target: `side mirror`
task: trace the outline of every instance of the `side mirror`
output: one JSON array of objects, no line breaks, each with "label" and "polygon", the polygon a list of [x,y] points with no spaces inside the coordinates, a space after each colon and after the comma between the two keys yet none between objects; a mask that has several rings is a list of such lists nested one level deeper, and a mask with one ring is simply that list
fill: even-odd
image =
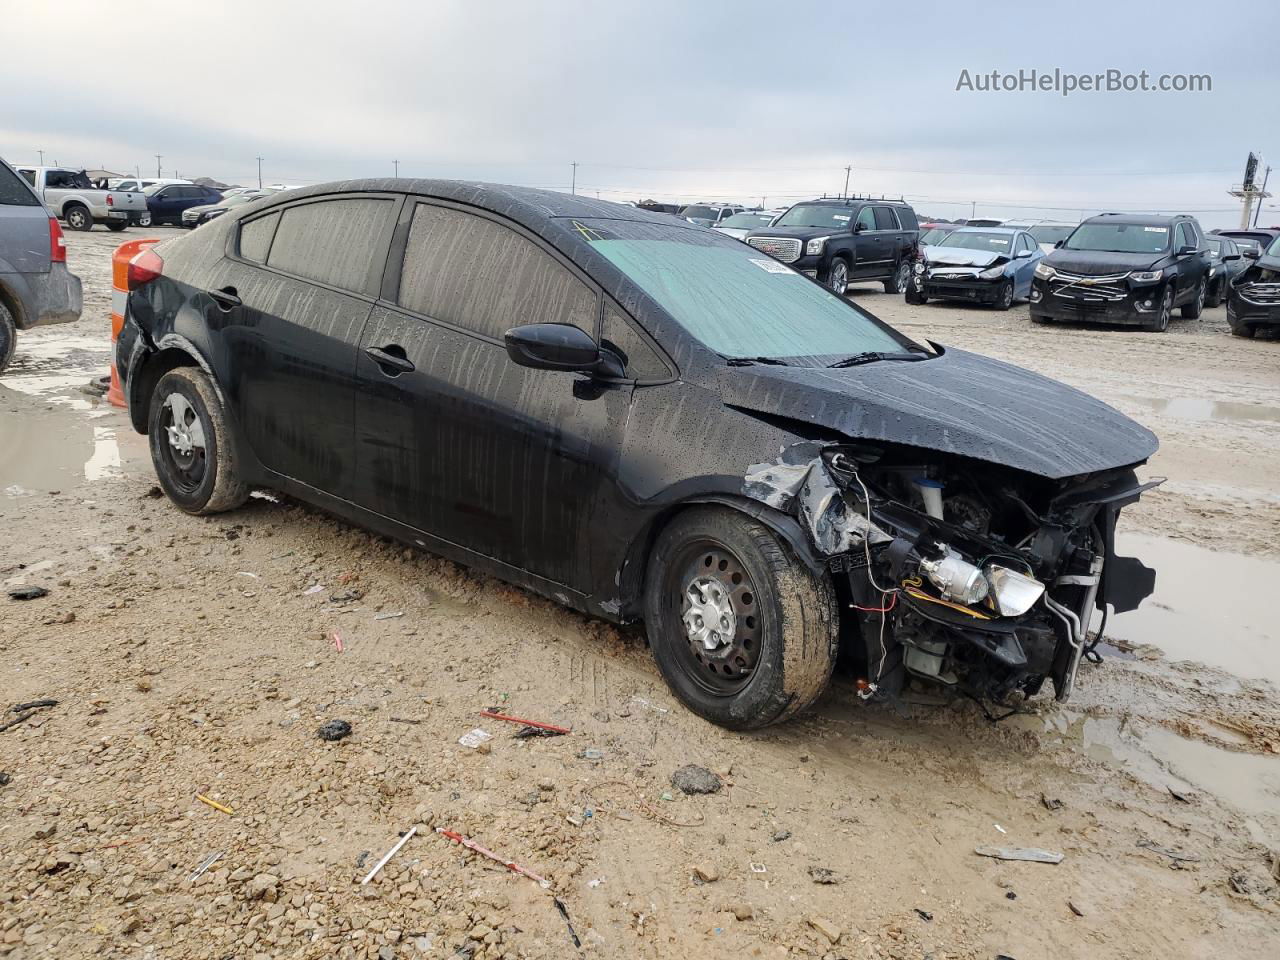
[{"label": "side mirror", "polygon": [[1066,241],[1064,240],[1059,240],[1054,242],[1053,247],[1056,249],[1062,248]]},{"label": "side mirror", "polygon": [[1024,259],[1029,258],[1033,255],[1031,251],[1022,250],[1015,253],[1015,259]]},{"label": "side mirror", "polygon": [[570,324],[548,323],[536,323],[519,326],[507,331],[504,340],[509,358],[518,365],[545,370],[590,373],[606,377],[622,377],[625,372],[615,356],[610,351],[602,351],[591,337],[579,328]]},{"label": "side mirror", "polygon": [[860,222],[855,222],[852,227],[852,231],[855,235],[864,231],[864,225]]},{"label": "side mirror", "polygon": [[1257,249],[1250,247],[1242,251],[1242,255],[1244,259],[1253,260],[1259,259],[1260,253]]},{"label": "side mirror", "polygon": [[1192,255],[1197,253],[1198,249],[1196,246],[1187,244],[1179,248],[1176,254],[1179,257]]},{"label": "side mirror", "polygon": [[1241,254],[1229,254],[1221,257],[1224,262],[1229,261],[1233,261],[1241,259]]}]

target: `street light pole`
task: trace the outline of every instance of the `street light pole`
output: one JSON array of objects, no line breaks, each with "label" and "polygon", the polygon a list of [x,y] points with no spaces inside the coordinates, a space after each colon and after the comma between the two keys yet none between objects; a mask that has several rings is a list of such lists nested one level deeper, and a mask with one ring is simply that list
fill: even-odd
[{"label": "street light pole", "polygon": [[571,190],[571,194],[576,194],[576,169],[579,163],[575,161],[571,163],[572,171]]},{"label": "street light pole", "polygon": [[258,181],[259,189],[263,188],[262,187],[262,162],[264,158],[257,156],[256,158],[258,166]]},{"label": "street light pole", "polygon": [[44,150],[38,150],[39,158],[39,165],[42,166],[44,165],[44,156],[43,158]]},{"label": "street light pole", "polygon": [[157,161],[157,179],[161,179],[161,169],[160,162],[163,155],[154,155]]},{"label": "street light pole", "polygon": [[395,171],[394,176],[398,179],[398,170],[399,160],[393,160],[394,170]]}]

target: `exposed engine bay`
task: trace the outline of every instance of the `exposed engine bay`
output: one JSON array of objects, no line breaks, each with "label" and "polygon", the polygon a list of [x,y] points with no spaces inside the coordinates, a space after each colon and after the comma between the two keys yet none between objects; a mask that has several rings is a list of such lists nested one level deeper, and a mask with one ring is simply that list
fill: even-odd
[{"label": "exposed engine bay", "polygon": [[1006,703],[1012,695],[1035,696],[1049,678],[1059,701],[1068,699],[1086,646],[1093,610],[1134,610],[1154,588],[1154,572],[1135,559],[1114,555],[1114,533],[1118,511],[1162,480],[1140,484],[1132,468],[1115,469],[1057,481],[959,457],[945,457],[889,446],[800,442],[786,449],[776,463],[753,465],[745,479],[743,493],[797,516],[830,570],[848,609],[841,640],[865,656],[865,692],[899,690],[908,674],[984,701]]}]

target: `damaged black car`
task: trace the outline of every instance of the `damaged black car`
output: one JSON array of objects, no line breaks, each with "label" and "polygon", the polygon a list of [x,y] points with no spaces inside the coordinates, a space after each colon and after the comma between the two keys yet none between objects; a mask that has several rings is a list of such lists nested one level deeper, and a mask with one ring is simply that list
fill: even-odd
[{"label": "damaged black car", "polygon": [[1152,433],[1088,395],[1013,366],[935,343],[918,343],[788,266],[723,235],[631,207],[552,192],[452,181],[364,180],[306,188],[234,210],[193,234],[142,251],[130,266],[128,304],[116,354],[135,429],[147,433],[160,486],[182,510],[201,515],[238,507],[255,487],[267,487],[616,623],[643,622],[656,662],[675,694],[701,717],[738,730],[784,721],[824,692],[839,654],[853,664],[862,694],[892,693],[910,678],[1001,704],[1051,688],[1060,700],[1070,695],[1095,611],[1133,609],[1153,588],[1154,572],[1113,552],[1117,514],[1147,489],[1134,472],[1158,447]]},{"label": "damaged black car", "polygon": [[1254,250],[1246,249],[1243,255],[1247,265],[1229,284],[1227,294],[1227,321],[1232,334],[1251,339],[1259,330],[1280,331],[1280,236],[1276,236],[1259,256]]}]

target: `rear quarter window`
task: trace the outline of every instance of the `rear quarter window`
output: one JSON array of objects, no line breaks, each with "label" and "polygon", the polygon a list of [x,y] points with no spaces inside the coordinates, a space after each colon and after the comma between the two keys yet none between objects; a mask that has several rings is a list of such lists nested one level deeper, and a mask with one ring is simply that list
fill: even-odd
[{"label": "rear quarter window", "polygon": [[390,198],[346,198],[309,202],[283,210],[269,250],[267,266],[353,292],[367,293],[370,287],[369,278],[375,252],[381,252],[381,242],[393,205]]},{"label": "rear quarter window", "polygon": [[896,212],[904,230],[915,231],[919,229],[918,221],[912,209],[904,206],[895,208]]},{"label": "rear quarter window", "polygon": [[36,206],[40,203],[33,192],[23,181],[20,177],[6,166],[0,165],[0,205],[17,206]]},{"label": "rear quarter window", "polygon": [[244,259],[259,263],[266,262],[271,243],[280,219],[279,212],[251,220],[241,225],[239,239],[239,255]]}]

